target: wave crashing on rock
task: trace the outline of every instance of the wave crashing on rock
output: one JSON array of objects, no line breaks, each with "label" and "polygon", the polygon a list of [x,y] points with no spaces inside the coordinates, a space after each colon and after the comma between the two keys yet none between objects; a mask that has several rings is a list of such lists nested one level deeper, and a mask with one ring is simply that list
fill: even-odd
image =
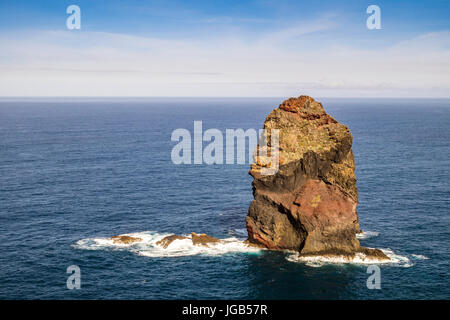
[{"label": "wave crashing on rock", "polygon": [[[200,255],[215,256],[231,253],[259,254],[263,249],[252,245],[245,241],[236,237],[232,237],[221,239],[211,237],[204,234],[193,234],[180,236],[167,233],[160,233],[153,231],[146,231],[144,232],[131,233],[113,237],[100,237],[83,239],[76,242],[73,247],[77,249],[88,250],[115,250],[128,251],[142,256],[153,257],[174,257]],[[124,241],[114,241],[116,237],[128,237],[140,240],[123,242]]]}]

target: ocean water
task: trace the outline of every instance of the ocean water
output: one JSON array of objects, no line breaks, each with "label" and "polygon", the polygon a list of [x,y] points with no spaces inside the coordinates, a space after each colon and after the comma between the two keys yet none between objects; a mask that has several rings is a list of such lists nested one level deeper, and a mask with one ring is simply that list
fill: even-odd
[{"label": "ocean water", "polygon": [[[450,100],[352,99],[322,99],[327,112],[348,126],[353,134],[359,193],[359,216],[364,233],[360,241],[365,246],[385,249],[397,262],[381,266],[381,290],[367,289],[367,263],[333,263],[321,261],[298,261],[291,253],[254,250],[244,246],[241,240],[245,238],[245,218],[252,195],[249,165],[176,165],[171,162],[171,134],[174,129],[183,128],[193,131],[193,120],[202,120],[204,129],[260,128],[266,116],[283,99],[55,99],[1,100],[0,105],[0,299],[432,299],[450,299],[450,293],[450,134]],[[209,249],[197,249],[187,242],[178,241],[168,250],[160,250],[154,243],[168,233],[187,234],[204,232],[227,241],[224,245]],[[81,289],[67,290],[67,268],[75,264],[81,269]],[[144,241],[130,246],[114,245],[107,239],[113,235],[134,233]]]}]

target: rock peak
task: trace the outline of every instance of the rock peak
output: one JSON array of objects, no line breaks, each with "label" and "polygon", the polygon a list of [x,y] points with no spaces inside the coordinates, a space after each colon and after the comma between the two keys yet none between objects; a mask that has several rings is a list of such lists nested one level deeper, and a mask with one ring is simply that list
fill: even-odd
[{"label": "rock peak", "polygon": [[[350,151],[352,142],[352,137],[348,128],[344,125],[339,123],[332,117],[326,113],[321,103],[308,96],[303,95],[297,98],[290,98],[286,100],[277,108],[272,111],[267,117],[264,124],[264,129],[266,129],[269,137],[272,129],[279,129],[279,154],[280,164],[285,164],[297,160],[309,151],[326,156],[341,150],[336,156],[340,158],[345,155]],[[252,165],[252,170],[257,173],[260,168],[257,165]]]},{"label": "rock peak", "polygon": [[302,95],[297,98],[292,97],[282,102],[279,107],[282,111],[283,110],[296,113],[304,109],[307,109],[311,104],[311,103],[315,101],[312,97],[304,95]]}]

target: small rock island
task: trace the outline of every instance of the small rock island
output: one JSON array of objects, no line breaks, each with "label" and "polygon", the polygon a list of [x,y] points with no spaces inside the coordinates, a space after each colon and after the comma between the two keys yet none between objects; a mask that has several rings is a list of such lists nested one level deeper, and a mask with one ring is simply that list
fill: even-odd
[{"label": "small rock island", "polygon": [[389,259],[381,250],[362,247],[355,234],[361,232],[356,208],[358,203],[358,194],[356,183],[354,158],[352,148],[353,138],[348,128],[326,113],[321,103],[308,96],[303,95],[297,98],[291,98],[285,101],[268,115],[263,126],[269,134],[271,129],[279,129],[279,171],[273,175],[261,175],[262,167],[257,160],[252,164],[249,173],[254,179],[252,183],[254,200],[250,204],[246,221],[249,243],[276,250],[293,250],[303,255],[339,255],[352,256],[359,252],[380,260]]}]

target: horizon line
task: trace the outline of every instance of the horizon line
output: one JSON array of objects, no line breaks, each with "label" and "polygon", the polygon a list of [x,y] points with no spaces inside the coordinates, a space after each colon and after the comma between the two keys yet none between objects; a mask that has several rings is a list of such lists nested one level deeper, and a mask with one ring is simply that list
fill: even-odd
[{"label": "horizon line", "polygon": [[[278,99],[282,98],[299,97],[296,95],[291,95],[289,96],[0,96],[0,100],[5,100],[10,99],[14,100],[27,99]],[[310,97],[321,99],[428,99],[450,99],[450,96],[437,97],[433,96],[400,96],[396,97],[388,96],[314,96]],[[304,95],[311,96],[306,94]]]}]

